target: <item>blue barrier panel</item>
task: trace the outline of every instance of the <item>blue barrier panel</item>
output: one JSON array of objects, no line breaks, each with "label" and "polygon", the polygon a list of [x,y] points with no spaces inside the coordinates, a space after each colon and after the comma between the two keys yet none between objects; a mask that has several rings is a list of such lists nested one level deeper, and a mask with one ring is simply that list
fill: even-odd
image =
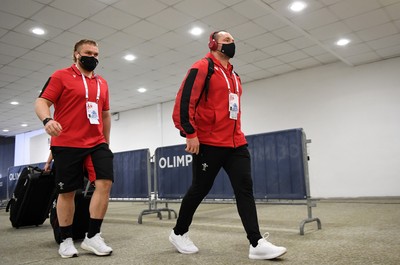
[{"label": "blue barrier panel", "polygon": [[307,198],[306,190],[303,151],[303,133],[302,129],[287,130],[261,134],[248,136],[247,139],[252,160],[252,169],[254,192],[255,199],[303,199]]},{"label": "blue barrier panel", "polygon": [[0,173],[0,201],[9,199],[8,198],[7,190],[8,176],[6,175],[1,175]]},{"label": "blue barrier panel", "polygon": [[214,184],[210,191],[206,197],[206,199],[233,199],[234,195],[232,187],[228,176],[225,171],[225,170],[221,169],[216,178],[214,182]]},{"label": "blue barrier panel", "polygon": [[7,137],[0,136],[0,201],[9,199],[8,198],[7,190],[8,176],[8,167],[12,165],[14,165],[15,147],[15,136]]},{"label": "blue barrier panel", "polygon": [[114,182],[111,191],[110,198],[146,198],[149,196],[148,191],[148,175],[150,172],[150,160],[149,149],[141,149],[143,150],[138,150],[114,153]]},{"label": "blue barrier panel", "polygon": [[[156,174],[158,186],[158,197],[168,199],[181,199],[184,195],[191,184],[192,180],[192,155],[184,151],[186,145],[174,145],[176,146],[161,147],[156,149],[155,153],[156,165]],[[228,177],[224,170],[221,170],[216,178],[213,186],[206,198],[209,199],[232,199],[234,196]]]},{"label": "blue barrier panel", "polygon": [[[302,129],[287,130],[247,136],[250,154],[251,154],[254,195],[256,199],[303,199],[307,198],[306,190],[304,164],[303,149],[304,134]],[[185,145],[177,145],[175,146],[161,147],[156,149],[155,156],[156,160],[156,175],[158,182],[158,197],[166,199],[181,199],[184,195],[191,183],[192,175],[191,166],[192,156],[184,151]],[[212,188],[206,198],[209,199],[231,199],[235,197],[228,177],[224,170],[221,169]]]},{"label": "blue barrier panel", "polygon": [[8,181],[7,185],[8,199],[10,199],[11,198],[15,188],[21,172],[24,167],[25,166],[17,166],[13,167],[9,167],[8,170]]},{"label": "blue barrier panel", "polygon": [[176,145],[174,146],[162,147],[155,149],[155,175],[157,179],[158,189],[158,198],[177,199],[182,198],[191,183],[192,169],[191,165],[192,159],[192,155],[185,152],[185,145]]}]

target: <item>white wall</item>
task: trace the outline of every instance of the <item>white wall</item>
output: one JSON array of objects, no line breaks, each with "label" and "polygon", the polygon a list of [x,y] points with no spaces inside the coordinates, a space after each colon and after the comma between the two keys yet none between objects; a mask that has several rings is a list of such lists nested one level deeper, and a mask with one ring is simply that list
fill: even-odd
[{"label": "white wall", "polygon": [[152,155],[157,147],[179,144],[184,143],[184,138],[180,137],[178,132],[174,127],[172,121],[172,114],[173,102],[166,102],[168,103],[159,104],[135,110],[123,112],[119,113],[119,121],[112,121],[112,125],[110,142],[111,148],[114,152],[118,152],[130,150],[134,150],[146,148],[150,149]]},{"label": "white wall", "polygon": [[[35,144],[35,141],[31,141],[37,139],[36,136],[44,135],[45,138],[44,130],[38,130],[32,131],[27,133],[16,135],[15,140],[15,145],[14,164],[15,166],[19,165],[23,165],[31,163],[35,163],[38,161],[32,161],[31,158],[36,154],[41,154],[46,147],[45,145]],[[48,144],[47,146],[47,155],[48,153]]]},{"label": "white wall", "polygon": [[[295,128],[304,128],[308,139],[313,140],[309,146],[310,158],[309,162],[311,193],[313,197],[400,196],[400,139],[400,80],[398,72],[400,65],[400,57],[376,63],[353,67],[338,63],[291,73],[276,77],[245,84],[242,102],[243,118],[243,129],[246,134],[253,134]],[[165,103],[120,113],[119,121],[112,121],[111,138],[111,149],[115,152],[148,148],[153,153],[156,147],[185,143],[184,139],[180,137],[171,120],[173,102]],[[43,146],[43,153],[48,154],[48,146]],[[30,145],[38,148],[33,138]]]},{"label": "white wall", "polygon": [[313,140],[309,147],[310,155],[309,168],[310,172],[311,194],[315,197],[400,196],[400,80],[399,76],[400,58],[376,63],[352,68],[339,63],[289,74],[246,85],[246,90],[243,100],[243,129],[247,134],[251,134],[300,127],[304,128],[308,139]]},{"label": "white wall", "polygon": [[[40,134],[35,136],[31,138],[30,145],[30,163],[38,163],[42,162],[47,161],[50,151],[50,139],[51,137],[46,133],[42,133]],[[43,148],[45,148],[45,150],[43,153]],[[40,150],[39,152],[36,150]]]}]

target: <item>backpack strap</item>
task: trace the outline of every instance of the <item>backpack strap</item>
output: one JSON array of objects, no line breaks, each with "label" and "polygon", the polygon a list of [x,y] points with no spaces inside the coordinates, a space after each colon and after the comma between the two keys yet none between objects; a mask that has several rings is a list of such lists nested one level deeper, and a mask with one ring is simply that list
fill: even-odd
[{"label": "backpack strap", "polygon": [[214,64],[211,58],[207,57],[208,65],[208,72],[205,81],[204,89],[203,89],[205,93],[205,100],[207,101],[208,94],[209,88],[209,83],[211,76],[214,72]]},{"label": "backpack strap", "polygon": [[196,104],[195,107],[196,109],[200,101],[203,94],[204,92],[205,96],[205,101],[207,101],[209,88],[209,82],[211,77],[214,72],[214,63],[211,58],[207,57],[205,58],[208,62],[208,70],[204,85],[204,86],[201,92],[199,99]]}]

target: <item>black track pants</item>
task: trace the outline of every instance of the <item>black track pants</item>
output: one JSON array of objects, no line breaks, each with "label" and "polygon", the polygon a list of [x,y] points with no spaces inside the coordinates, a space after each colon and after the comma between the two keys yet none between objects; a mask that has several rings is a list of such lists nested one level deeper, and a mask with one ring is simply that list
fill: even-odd
[{"label": "black track pants", "polygon": [[229,177],[235,195],[238,212],[250,243],[258,241],[261,237],[259,229],[257,214],[253,193],[253,184],[251,176],[251,164],[250,155],[246,145],[236,148],[230,148],[201,145],[199,155],[193,155],[193,162],[192,166],[193,174],[192,184],[185,195],[182,201],[176,225],[174,229],[175,233],[181,235],[187,232],[192,221],[194,213],[201,202],[208,193],[212,187],[216,176],[222,167]]}]

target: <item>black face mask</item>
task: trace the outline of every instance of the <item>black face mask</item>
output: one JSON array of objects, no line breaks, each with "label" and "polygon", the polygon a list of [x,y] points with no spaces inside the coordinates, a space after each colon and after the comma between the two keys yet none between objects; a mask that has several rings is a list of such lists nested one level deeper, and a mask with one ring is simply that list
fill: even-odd
[{"label": "black face mask", "polygon": [[221,51],[223,53],[228,56],[228,57],[233,58],[235,54],[235,44],[233,41],[232,43],[226,44],[222,44]]},{"label": "black face mask", "polygon": [[95,57],[91,56],[81,56],[79,60],[83,68],[88,71],[93,71],[96,67],[98,63],[98,61]]}]

